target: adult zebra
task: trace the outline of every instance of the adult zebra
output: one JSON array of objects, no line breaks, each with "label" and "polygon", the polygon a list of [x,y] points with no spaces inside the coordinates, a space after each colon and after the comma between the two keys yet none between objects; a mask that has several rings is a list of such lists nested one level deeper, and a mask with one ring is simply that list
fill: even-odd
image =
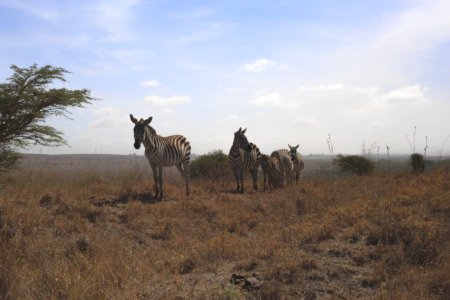
[{"label": "adult zebra", "polygon": [[190,192],[189,179],[189,165],[191,149],[189,141],[183,135],[175,135],[164,137],[157,134],[155,130],[149,125],[153,118],[151,117],[145,120],[141,119],[139,121],[130,114],[131,121],[135,124],[134,129],[134,137],[135,141],[134,146],[138,150],[140,147],[141,143],[144,144],[145,150],[145,155],[149,162],[153,172],[154,182],[155,198],[159,199],[163,199],[163,167],[176,166],[178,170],[185,179],[186,195],[188,196]]},{"label": "adult zebra", "polygon": [[281,149],[272,152],[271,157],[274,157],[278,159],[283,176],[286,180],[287,187],[291,184],[294,167],[288,150],[286,149]]},{"label": "adult zebra", "polygon": [[232,167],[234,173],[236,178],[237,188],[236,187],[237,192],[244,193],[243,176],[244,170],[248,169],[252,175],[253,183],[253,188],[257,191],[257,175],[261,153],[256,145],[248,142],[247,138],[245,135],[246,129],[242,130],[240,127],[239,130],[234,133],[234,138],[232,146],[229,152],[229,159],[231,163]]},{"label": "adult zebra", "polygon": [[293,147],[288,144],[289,149],[289,154],[293,163],[295,179],[296,180],[296,184],[298,184],[299,180],[301,177],[301,172],[304,168],[304,162],[300,153],[297,152],[299,145]]}]

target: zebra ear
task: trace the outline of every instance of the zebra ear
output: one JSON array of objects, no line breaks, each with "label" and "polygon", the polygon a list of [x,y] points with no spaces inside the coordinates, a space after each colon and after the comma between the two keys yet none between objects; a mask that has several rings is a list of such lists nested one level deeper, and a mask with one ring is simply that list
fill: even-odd
[{"label": "zebra ear", "polygon": [[295,145],[295,149],[297,150],[299,146],[299,143],[296,147]]},{"label": "zebra ear", "polygon": [[288,145],[288,146],[291,150],[293,147],[289,144]]},{"label": "zebra ear", "polygon": [[137,123],[138,120],[135,118],[134,118],[132,114],[130,114],[130,118],[133,123]]},{"label": "zebra ear", "polygon": [[152,117],[150,117],[144,121],[144,124],[147,125],[151,123],[152,119]]},{"label": "zebra ear", "polygon": [[244,130],[243,129],[241,133],[244,134],[245,134],[245,133],[247,129],[246,127]]}]

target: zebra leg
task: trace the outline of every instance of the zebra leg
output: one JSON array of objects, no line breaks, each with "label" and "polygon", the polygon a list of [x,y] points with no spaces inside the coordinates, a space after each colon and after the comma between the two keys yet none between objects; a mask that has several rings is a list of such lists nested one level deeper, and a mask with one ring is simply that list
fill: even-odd
[{"label": "zebra leg", "polygon": [[250,172],[252,176],[253,184],[253,189],[255,190],[259,189],[257,187],[257,170],[256,168],[252,168],[251,170],[250,168]]},{"label": "zebra leg", "polygon": [[183,167],[186,175],[185,180],[186,192],[186,196],[189,196],[190,194],[190,179],[189,175],[190,161],[188,160],[183,162]]},{"label": "zebra leg", "polygon": [[158,196],[159,191],[158,188],[158,172],[157,168],[155,164],[151,164],[152,172],[153,172],[154,184],[153,188],[155,193],[155,196],[153,197],[157,198]]},{"label": "zebra leg", "polygon": [[189,173],[189,161],[184,161],[175,166],[181,174],[185,180],[186,192],[186,196],[189,196],[190,192],[190,188]]},{"label": "zebra leg", "polygon": [[240,193],[243,194],[244,192],[244,170],[241,169],[239,173],[241,174],[239,174],[240,176],[240,182],[241,188]]},{"label": "zebra leg", "polygon": [[163,198],[163,168],[162,166],[158,166],[158,177],[159,191],[159,199],[162,200]]},{"label": "zebra leg", "polygon": [[266,189],[266,181],[267,179],[266,172],[263,171],[263,190],[265,193]]},{"label": "zebra leg", "polygon": [[235,173],[236,185],[236,192],[240,192],[240,188],[239,181],[240,183],[239,176],[239,171],[237,169],[233,169],[234,175]]}]

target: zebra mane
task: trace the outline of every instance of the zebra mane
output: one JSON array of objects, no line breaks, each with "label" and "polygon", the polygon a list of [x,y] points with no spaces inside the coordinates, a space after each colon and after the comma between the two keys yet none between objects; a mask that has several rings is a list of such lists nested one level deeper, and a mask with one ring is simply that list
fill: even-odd
[{"label": "zebra mane", "polygon": [[261,156],[261,160],[268,160],[269,158],[269,156],[265,154],[261,154],[260,158]]},{"label": "zebra mane", "polygon": [[152,127],[150,125],[146,125],[146,128],[149,129],[149,130],[152,136],[153,135],[157,135],[156,130]]},{"label": "zebra mane", "polygon": [[253,150],[254,149],[256,151],[257,155],[257,160],[260,161],[261,159],[261,155],[262,155],[259,149],[255,144],[250,142],[250,144]]}]

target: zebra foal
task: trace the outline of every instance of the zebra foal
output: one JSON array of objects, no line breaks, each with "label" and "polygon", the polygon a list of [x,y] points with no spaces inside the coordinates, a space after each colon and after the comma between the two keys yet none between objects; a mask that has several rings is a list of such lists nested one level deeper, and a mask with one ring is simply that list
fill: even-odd
[{"label": "zebra foal", "polygon": [[246,129],[242,130],[240,127],[238,131],[234,133],[234,138],[232,146],[229,152],[229,159],[231,163],[233,171],[235,175],[236,179],[237,189],[236,187],[237,192],[244,193],[243,176],[244,170],[248,170],[252,174],[253,184],[253,188],[257,191],[257,175],[259,164],[260,156],[261,154],[258,147],[255,144],[248,142],[247,138],[245,135]]},{"label": "zebra foal", "polygon": [[268,184],[270,191],[273,188],[277,188],[282,186],[283,174],[280,168],[279,162],[276,157],[270,157],[264,154],[261,154],[260,162],[263,173],[263,180],[264,184],[263,187],[263,191],[267,190],[266,189],[266,184]]},{"label": "zebra foal", "polygon": [[288,150],[286,149],[281,149],[279,150],[273,151],[270,157],[274,157],[278,159],[281,171],[282,171],[283,176],[286,180],[286,185],[288,186],[291,184],[294,167]]},{"label": "zebra foal", "polygon": [[159,199],[163,199],[163,167],[167,167],[176,166],[183,177],[185,181],[186,195],[190,195],[189,176],[189,167],[191,148],[189,141],[183,135],[174,135],[163,137],[157,134],[154,128],[149,125],[152,121],[152,117],[145,120],[142,119],[138,120],[130,113],[130,119],[135,125],[133,130],[135,142],[134,147],[139,150],[141,144],[143,144],[145,148],[145,155],[149,162],[152,169],[154,179],[154,183],[155,198]]}]

